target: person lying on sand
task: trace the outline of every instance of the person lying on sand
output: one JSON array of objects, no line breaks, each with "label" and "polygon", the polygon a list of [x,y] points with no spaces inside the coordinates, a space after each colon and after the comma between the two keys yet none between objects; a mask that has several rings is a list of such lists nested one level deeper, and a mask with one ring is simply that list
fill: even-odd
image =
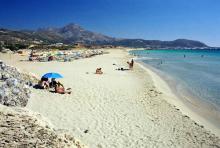
[{"label": "person lying on sand", "polygon": [[71,88],[69,88],[65,90],[64,86],[63,85],[63,84],[59,83],[61,82],[58,82],[55,87],[55,93],[63,94],[67,94],[65,93],[70,94],[71,94]]},{"label": "person lying on sand", "polygon": [[97,68],[95,74],[103,74],[102,69],[103,68]]},{"label": "person lying on sand", "polygon": [[120,67],[122,68],[117,68],[116,70],[122,71],[129,70],[131,69]]},{"label": "person lying on sand", "polygon": [[117,64],[112,64],[116,66],[117,66],[116,70],[120,71],[131,70],[122,66],[118,66]]},{"label": "person lying on sand", "polygon": [[43,89],[48,89],[49,87],[49,83],[48,78],[44,78],[42,77],[40,81],[39,81],[37,86],[36,87],[36,88]]}]

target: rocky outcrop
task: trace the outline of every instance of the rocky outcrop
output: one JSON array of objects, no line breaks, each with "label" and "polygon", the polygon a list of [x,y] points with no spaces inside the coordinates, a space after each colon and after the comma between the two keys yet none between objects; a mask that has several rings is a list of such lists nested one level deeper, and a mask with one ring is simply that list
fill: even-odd
[{"label": "rocky outcrop", "polygon": [[24,109],[16,108],[11,108],[1,105],[0,106],[0,147],[6,147],[4,148],[13,147],[18,147],[27,148],[32,147],[59,148],[69,147],[74,148],[79,148],[86,147],[78,141],[73,137],[68,134],[54,130],[51,125],[38,114],[32,112]]},{"label": "rocky outcrop", "polygon": [[11,66],[6,65],[4,62],[0,61],[0,104],[2,104],[8,106],[18,106],[23,107],[27,105],[28,100],[30,97],[31,89],[30,91],[30,86],[37,82],[37,78],[34,77],[27,74],[22,73],[17,69]]}]

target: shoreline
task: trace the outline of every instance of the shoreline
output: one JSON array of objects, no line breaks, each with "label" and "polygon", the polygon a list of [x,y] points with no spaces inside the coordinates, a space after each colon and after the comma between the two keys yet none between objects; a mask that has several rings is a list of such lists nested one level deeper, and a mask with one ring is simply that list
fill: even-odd
[{"label": "shoreline", "polygon": [[[200,111],[196,107],[193,103],[199,103],[197,104],[201,105],[201,103],[204,107],[206,104],[204,103],[203,105],[203,102],[198,100],[194,100],[191,98],[187,98],[191,100],[188,100],[183,98],[176,93],[172,91],[175,91],[169,86],[168,82],[161,77],[163,76],[161,76],[154,71],[148,67],[145,67],[146,64],[140,61],[141,62],[135,62],[142,68],[148,72],[152,78],[153,81],[156,87],[157,88],[166,96],[162,97],[169,103],[175,106],[180,109],[182,113],[188,116],[198,123],[202,125],[208,130],[220,137],[220,125],[218,128],[216,123],[209,122],[205,117],[204,117],[200,115],[204,115],[204,113],[197,113]],[[195,101],[192,103],[192,102],[190,101]],[[210,115],[210,112],[209,113]]]},{"label": "shoreline", "polygon": [[[71,62],[49,62],[43,63],[19,61],[22,57],[15,57],[19,55],[12,55],[13,58],[8,59],[7,63],[11,63],[23,71],[35,73],[38,77],[48,71],[55,71],[65,75],[61,81],[67,87],[72,87],[73,93],[69,95],[63,95],[51,93],[43,90],[38,90],[32,89],[33,92],[26,108],[34,112],[40,113],[44,117],[45,117],[58,129],[65,129],[89,147],[144,147],[148,146],[169,147],[181,147],[185,146],[192,147],[198,147],[205,146],[210,147],[213,145],[220,145],[220,139],[190,119],[173,106],[173,104],[166,101],[169,97],[159,91],[150,74],[139,66],[135,65],[133,71],[116,71],[115,63],[119,66],[127,66],[126,61],[133,57],[125,49],[112,49],[106,54],[90,58],[82,59]],[[94,72],[97,67],[102,67],[104,75],[95,75]]]}]

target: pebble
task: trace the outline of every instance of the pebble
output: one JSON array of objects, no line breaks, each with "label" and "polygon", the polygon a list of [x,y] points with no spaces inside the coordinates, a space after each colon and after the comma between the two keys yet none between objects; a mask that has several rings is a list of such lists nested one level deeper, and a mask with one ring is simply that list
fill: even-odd
[{"label": "pebble", "polygon": [[85,130],[84,133],[88,133],[88,130]]}]

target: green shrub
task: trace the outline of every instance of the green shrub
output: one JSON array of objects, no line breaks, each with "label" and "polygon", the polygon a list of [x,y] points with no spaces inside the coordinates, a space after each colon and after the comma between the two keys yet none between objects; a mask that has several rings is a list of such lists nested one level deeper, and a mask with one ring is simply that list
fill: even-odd
[{"label": "green shrub", "polygon": [[15,51],[20,49],[24,49],[28,47],[28,45],[22,44],[6,44],[8,45],[4,46],[12,51]]}]

